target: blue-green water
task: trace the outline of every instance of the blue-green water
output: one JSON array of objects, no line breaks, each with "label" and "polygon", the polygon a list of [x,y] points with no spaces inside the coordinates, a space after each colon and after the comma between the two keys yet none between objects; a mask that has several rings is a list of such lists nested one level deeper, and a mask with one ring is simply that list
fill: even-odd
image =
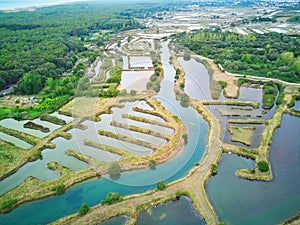
[{"label": "blue-green water", "polygon": [[206,224],[204,218],[200,217],[197,211],[192,204],[189,198],[185,196],[181,196],[179,200],[175,201],[169,201],[165,203],[149,209],[140,213],[137,219],[136,225],[158,225],[156,224],[163,225],[181,225],[185,224],[192,225],[202,225]]},{"label": "blue-green water", "polygon": [[296,214],[300,209],[300,171],[299,167],[300,163],[300,143],[299,139],[300,131],[300,118],[295,117],[288,115],[283,115],[282,123],[281,127],[276,130],[272,142],[270,152],[270,159],[273,175],[273,180],[269,182],[255,181],[250,181],[238,178],[234,175],[234,171],[238,168],[253,168],[254,164],[252,160],[247,159],[233,155],[223,154],[219,165],[218,174],[209,180],[206,187],[207,192],[210,199],[220,220],[231,225],[250,225],[254,224],[259,225],[266,225],[277,224]]},{"label": "blue-green water", "polygon": [[174,78],[175,72],[172,66],[168,63],[170,55],[165,41],[162,48],[162,58],[165,77],[161,85],[161,90],[157,97],[166,108],[182,119],[187,126],[188,132],[188,143],[178,156],[171,160],[156,167],[156,170],[145,169],[123,173],[118,181],[113,181],[109,179],[93,179],[83,183],[76,185],[68,190],[62,195],[56,196],[22,205],[11,212],[0,216],[0,224],[18,224],[21,220],[23,224],[45,224],[77,211],[82,203],[86,203],[90,206],[96,205],[103,199],[108,192],[118,192],[122,195],[127,195],[144,192],[155,187],[157,180],[165,180],[169,182],[176,180],[184,176],[194,165],[194,163],[200,161],[205,150],[206,144],[206,138],[208,130],[208,124],[191,108],[183,108],[176,100],[173,92]]},{"label": "blue-green water", "polygon": [[294,105],[293,109],[298,110],[300,110],[300,101],[296,101],[295,103],[295,107]]},{"label": "blue-green water", "polygon": [[115,217],[114,217],[110,219],[99,224],[100,225],[125,225],[127,221],[127,217],[123,216],[117,216]]}]

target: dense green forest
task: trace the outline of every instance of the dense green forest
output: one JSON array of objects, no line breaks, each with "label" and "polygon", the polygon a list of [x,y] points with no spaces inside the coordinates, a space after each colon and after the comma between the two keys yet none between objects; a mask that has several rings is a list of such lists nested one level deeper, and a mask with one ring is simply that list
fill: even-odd
[{"label": "dense green forest", "polygon": [[112,35],[127,29],[141,28],[143,26],[135,20],[133,15],[138,16],[138,12],[126,11],[126,6],[112,7],[111,5],[76,4],[71,5],[57,6],[38,9],[34,12],[0,13],[0,90],[10,84],[18,83],[18,90],[20,93],[27,94],[37,93],[45,84],[47,78],[60,78],[65,71],[72,69],[79,56],[83,56],[94,59],[97,54],[91,54],[84,45],[84,41],[89,40],[89,36],[96,32],[100,32],[96,44],[103,47]]},{"label": "dense green forest", "polygon": [[197,54],[213,59],[216,63],[220,63],[224,69],[231,72],[258,76],[278,78],[290,82],[300,82],[300,36],[291,36],[284,34],[275,33],[257,34],[253,34],[243,35],[229,32],[213,31],[204,30],[191,33],[184,33],[176,35],[174,38],[177,43],[189,49]]}]

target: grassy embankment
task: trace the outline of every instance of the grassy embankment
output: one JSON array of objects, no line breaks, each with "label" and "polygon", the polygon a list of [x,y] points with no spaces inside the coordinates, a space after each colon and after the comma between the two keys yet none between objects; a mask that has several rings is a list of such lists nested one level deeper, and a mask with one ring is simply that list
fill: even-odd
[{"label": "grassy embankment", "polygon": [[181,95],[184,93],[183,91],[185,84],[185,72],[181,65],[180,64],[177,59],[178,56],[173,53],[172,54],[172,63],[174,68],[176,72],[175,77],[174,91],[176,99],[176,100],[180,100]]},{"label": "grassy embankment", "polygon": [[[102,64],[99,71],[99,75],[92,81],[93,84],[96,84],[105,82],[106,73],[110,70],[113,65],[112,60],[111,58],[107,57],[103,57]],[[96,85],[92,85],[94,86]]]},{"label": "grassy embankment", "polygon": [[251,110],[253,109],[249,110],[232,109],[225,108],[217,107],[214,109],[222,116],[229,116],[233,117],[235,116],[254,117],[254,116],[258,117],[262,117],[262,114],[259,112]]},{"label": "grassy embankment", "polygon": [[45,133],[50,132],[50,129],[47,127],[45,127],[43,126],[30,121],[26,123],[22,126],[25,128],[34,129],[34,130],[38,130]]},{"label": "grassy embankment", "polygon": [[[154,150],[153,154],[146,156],[138,156],[116,148],[110,147],[109,151],[114,153],[121,154],[122,158],[120,162],[121,167],[122,171],[136,169],[150,166],[149,165],[149,160],[154,160],[158,164],[164,162],[172,157],[178,153],[182,147],[184,143],[182,136],[185,132],[184,126],[180,120],[176,117],[175,117],[160,104],[157,99],[151,98],[147,98],[146,100],[148,104],[154,108],[154,110],[148,110],[135,107],[133,110],[136,111],[160,117],[166,121],[164,124],[159,124],[166,127],[170,127],[174,130],[174,134],[171,136],[148,130],[148,129],[139,128],[131,126],[124,124],[119,125],[128,129],[133,129],[137,132],[146,133],[152,135],[161,137],[169,141],[167,144],[162,146],[158,146],[122,135],[104,131],[99,131],[101,135],[104,135],[123,140],[129,142],[144,146],[150,148]],[[106,150],[107,146],[100,145],[89,141],[88,144],[94,147]],[[133,118],[140,121],[145,122],[149,122],[158,123],[151,120],[140,117],[134,116]],[[114,121],[113,124],[117,125]],[[124,117],[127,117],[126,113]]]},{"label": "grassy embankment", "polygon": [[171,139],[170,135],[168,135],[153,131],[153,130],[143,128],[132,125],[131,125],[120,123],[116,121],[113,121],[109,124],[112,126],[118,127],[121,128],[128,130],[137,132],[146,134],[151,135],[155,137],[161,138],[167,140],[165,141],[169,141]]},{"label": "grassy embankment", "polygon": [[211,173],[211,165],[218,162],[222,152],[220,151],[221,141],[220,143],[221,128],[217,119],[200,103],[193,101],[192,105],[207,121],[210,125],[210,129],[207,141],[207,146],[206,153],[201,163],[193,168],[189,172],[187,176],[183,178],[168,184],[165,190],[161,191],[154,190],[146,192],[142,194],[137,194],[125,197],[123,201],[110,205],[99,205],[92,207],[86,215],[80,216],[76,213],[61,219],[52,224],[71,224],[75,222],[86,224],[93,224],[98,223],[118,215],[125,215],[129,217],[129,221],[128,224],[134,224],[139,213],[141,211],[167,201],[179,195],[188,195],[199,212],[205,219],[208,224],[218,224],[218,219],[208,199],[204,188],[205,184]]},{"label": "grassy embankment", "polygon": [[54,124],[60,125],[64,125],[67,123],[64,120],[48,114],[43,114],[43,116],[42,114],[40,118],[42,121],[46,121]]},{"label": "grassy embankment", "polygon": [[[273,135],[276,129],[280,126],[281,122],[282,114],[286,111],[288,107],[288,103],[290,102],[292,98],[291,94],[285,94],[285,97],[283,103],[277,107],[272,118],[268,121],[263,121],[260,123],[265,123],[266,127],[264,128],[259,146],[255,149],[251,149],[243,148],[227,144],[223,144],[223,152],[230,152],[234,153],[254,159],[256,163],[256,167],[252,169],[242,169],[236,171],[236,175],[246,179],[257,180],[263,180],[267,181],[272,179],[272,173],[271,166],[269,162],[269,158],[268,155]],[[262,164],[263,161],[267,163],[267,167],[269,167],[264,170],[263,168],[259,168],[259,164]]]},{"label": "grassy embankment", "polygon": [[256,126],[245,127],[229,126],[228,129],[231,135],[231,141],[234,142],[239,142],[244,144],[248,146],[252,145],[251,144],[251,141],[253,133],[256,128]]},{"label": "grassy embankment", "polygon": [[239,106],[249,106],[255,109],[257,109],[259,107],[259,103],[255,102],[247,101],[231,100],[201,100],[201,104],[206,105],[222,105]]},{"label": "grassy embankment", "polygon": [[293,107],[295,105],[296,101],[299,101],[300,99],[300,95],[294,95],[292,98],[292,99],[288,105],[289,109],[286,110],[286,113],[290,113],[288,114],[293,115],[299,117],[300,117],[300,110],[297,110],[290,107]]},{"label": "grassy embankment", "polygon": [[43,100],[38,104],[34,106],[27,107],[21,106],[11,106],[9,107],[5,106],[1,107],[0,114],[0,120],[5,118],[26,119],[31,120],[40,116],[45,113],[50,113],[55,111],[72,99],[73,98],[68,95],[63,95],[65,96],[61,96],[54,99],[48,98],[44,96],[40,96],[45,99]]},{"label": "grassy embankment", "polygon": [[[55,145],[52,143],[50,141],[58,137],[62,137],[66,139],[72,138],[72,135],[66,132],[81,121],[77,119],[63,127],[58,129],[42,139],[37,138],[23,133],[18,131],[11,130],[7,128],[1,128],[4,132],[8,133],[24,140],[29,141],[34,145],[31,149],[27,150],[23,150],[5,142],[1,141],[1,148],[5,149],[7,154],[8,150],[14,158],[12,160],[6,160],[1,161],[1,172],[2,176],[1,179],[5,178],[16,172],[20,168],[28,162],[36,160],[42,156],[41,151],[47,148],[55,148]],[[21,204],[26,202],[35,200],[47,197],[54,193],[50,190],[45,187],[56,185],[60,178],[62,182],[62,179],[68,185],[65,185],[66,188],[70,186],[83,180],[87,179],[86,176],[91,176],[86,174],[87,172],[82,171],[79,173],[75,173],[71,170],[70,173],[66,174],[63,177],[48,181],[44,181],[29,177],[20,185],[6,193],[0,197],[1,213],[9,211]],[[31,189],[36,191],[25,191]],[[77,177],[76,180],[72,178]]]},{"label": "grassy embankment", "polygon": [[[74,172],[64,167],[64,171],[59,178],[47,181],[43,181],[33,178],[27,178],[22,184],[6,193],[0,197],[1,212],[5,212],[9,211],[23,203],[47,197],[52,195],[59,191],[60,193],[75,184],[91,178],[97,176],[97,170],[107,174],[109,163],[102,163],[92,158],[70,150],[65,153],[91,164],[94,168],[78,172]],[[140,157],[118,149],[102,145],[96,146],[91,142],[85,141],[85,144],[119,154],[121,153],[122,158],[120,162],[123,171],[147,167],[149,166],[149,160],[153,158],[157,164],[165,161],[174,156],[181,149],[184,142],[182,139],[182,133],[184,132],[184,128],[182,122],[176,118],[172,116],[172,114],[165,110],[156,99],[148,99],[149,104],[155,107],[156,111],[159,115],[164,115],[165,119],[170,118],[168,123],[174,130],[174,134],[170,139],[167,145],[163,146],[159,146],[155,148],[155,152],[150,156],[144,157]],[[84,126],[78,126],[79,123],[89,117],[86,113],[81,111],[82,115],[72,122],[57,130],[52,133],[44,139],[38,139],[34,147],[33,148],[24,152],[29,152],[31,158],[33,149],[40,154],[42,149],[46,148],[45,142],[46,143],[58,136],[63,136],[70,139],[70,135],[65,132],[75,127],[84,129]],[[106,101],[105,99],[101,99],[100,101],[107,104],[97,104],[96,111],[92,111],[93,118],[101,113],[107,112],[107,108],[109,108],[118,102],[126,100],[126,96],[114,101]],[[8,175],[14,172],[23,165],[29,161],[26,157],[22,162],[14,165],[15,170],[11,170],[10,173],[4,175]],[[49,145],[53,148],[55,147],[51,142]],[[90,103],[95,103],[92,101],[86,101]],[[31,189],[35,191],[27,191]],[[80,107],[84,107],[81,104]],[[68,106],[67,109],[71,109]],[[36,158],[31,159],[35,160]]]},{"label": "grassy embankment", "polygon": [[48,197],[52,195],[62,194],[65,190],[75,184],[91,178],[97,176],[96,172],[91,168],[83,171],[75,172],[67,168],[62,166],[55,162],[51,162],[47,165],[49,169],[58,171],[61,175],[60,177],[55,179],[49,180],[40,180],[36,178],[32,177],[28,177],[24,182],[15,188],[1,196],[0,205],[0,212],[2,213],[7,212],[24,203],[35,200]]}]

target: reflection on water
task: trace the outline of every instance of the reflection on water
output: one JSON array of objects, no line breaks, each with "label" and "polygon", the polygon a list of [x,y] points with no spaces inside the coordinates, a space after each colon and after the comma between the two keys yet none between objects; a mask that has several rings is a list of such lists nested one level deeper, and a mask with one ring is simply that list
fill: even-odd
[{"label": "reflection on water", "polygon": [[294,105],[293,109],[298,110],[300,110],[300,101],[296,101],[295,103],[295,107]]},{"label": "reflection on water", "polygon": [[15,137],[2,132],[0,132],[0,139],[7,142],[11,143],[20,148],[24,149],[28,149],[32,147],[32,145],[20,139]]},{"label": "reflection on water", "polygon": [[146,85],[149,80],[150,76],[153,74],[153,71],[123,71],[122,73],[120,86],[121,85],[120,89],[125,89],[128,91],[132,90],[141,91],[146,90]]},{"label": "reflection on water", "polygon": [[125,225],[127,221],[127,217],[123,216],[117,216],[115,217],[114,217],[103,222],[97,225]]},{"label": "reflection on water", "polygon": [[185,72],[185,86],[184,91],[191,97],[195,99],[204,100],[208,100],[212,99],[211,97],[209,83],[209,75],[207,70],[203,64],[198,62],[194,59],[190,59],[189,61],[184,61],[183,57],[179,57],[178,60]]},{"label": "reflection on water", "polygon": [[48,198],[22,205],[9,213],[0,215],[0,224],[18,224],[20,220],[24,224],[45,224],[77,211],[82,203],[86,203],[90,206],[98,204],[103,200],[108,192],[118,192],[123,196],[131,194],[144,192],[154,188],[158,180],[163,180],[170,182],[185,176],[188,171],[194,166],[195,162],[199,162],[203,155],[205,149],[208,130],[208,124],[200,117],[196,111],[189,107],[185,108],[181,107],[179,102],[176,101],[173,90],[174,82],[175,70],[169,63],[170,54],[168,48],[168,42],[162,43],[162,57],[164,73],[165,77],[161,85],[161,90],[157,97],[161,104],[180,118],[187,126],[189,141],[182,151],[175,158],[157,166],[155,171],[148,168],[132,171],[122,173],[121,177],[116,181],[112,181],[107,178],[94,179],[78,184],[67,190],[64,194]]},{"label": "reflection on water", "polygon": [[235,155],[223,154],[219,165],[218,174],[210,179],[207,183],[206,190],[220,220],[233,225],[240,225],[238,224],[250,225],[255,224],[260,225],[277,224],[296,214],[300,209],[300,194],[299,190],[300,182],[300,171],[299,167],[300,163],[300,144],[299,140],[300,130],[300,118],[295,117],[288,115],[283,115],[282,123],[281,127],[276,130],[272,142],[270,152],[270,158],[273,175],[273,179],[269,182],[255,181],[250,181],[236,177],[234,173],[237,168],[254,168],[254,163],[250,160]]},{"label": "reflection on water", "polygon": [[180,225],[184,224],[193,225],[201,225],[206,224],[203,218],[199,216],[198,212],[196,210],[192,204],[189,198],[185,196],[181,196],[179,200],[175,201],[169,201],[165,203],[149,209],[146,211],[141,212],[137,219],[136,225],[171,225],[169,224],[176,225]]}]

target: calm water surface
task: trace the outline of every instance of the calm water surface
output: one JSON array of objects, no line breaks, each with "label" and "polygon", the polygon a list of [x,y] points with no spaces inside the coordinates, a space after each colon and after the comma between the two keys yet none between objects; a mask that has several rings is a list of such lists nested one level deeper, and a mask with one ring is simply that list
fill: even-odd
[{"label": "calm water surface", "polygon": [[234,174],[235,170],[239,168],[253,168],[254,164],[252,160],[247,159],[233,155],[223,154],[219,165],[218,174],[210,179],[207,184],[206,190],[220,220],[232,225],[250,225],[254,224],[269,225],[277,224],[296,214],[300,209],[300,193],[299,189],[300,183],[300,171],[299,167],[300,163],[300,143],[299,139],[300,131],[300,118],[284,114],[281,127],[275,131],[270,151],[270,158],[273,175],[273,180],[269,182],[254,181],[250,181],[238,178]]},{"label": "calm water surface", "polygon": [[179,200],[175,201],[169,201],[165,203],[149,209],[140,213],[137,219],[136,225],[181,225],[185,224],[190,225],[202,225],[206,224],[204,218],[200,217],[197,211],[189,198],[185,196],[181,196]]},{"label": "calm water surface", "polygon": [[103,200],[108,192],[118,192],[122,195],[128,195],[136,193],[141,193],[154,188],[158,180],[165,180],[169,182],[176,180],[182,177],[193,167],[195,162],[199,162],[201,159],[205,150],[208,127],[207,123],[200,117],[196,111],[189,107],[185,108],[181,107],[179,102],[176,101],[173,91],[175,70],[169,63],[170,54],[167,46],[169,44],[165,41],[162,45],[162,58],[165,77],[161,85],[161,90],[156,98],[170,111],[183,120],[187,127],[189,140],[187,144],[180,154],[173,159],[156,167],[156,170],[146,169],[122,173],[121,177],[116,182],[104,177],[100,179],[93,179],[76,185],[65,192],[64,194],[25,204],[20,206],[11,212],[6,214],[0,215],[0,224],[18,224],[22,219],[22,224],[45,224],[72,213],[77,212],[82,202],[92,206],[98,204]]},{"label": "calm water surface", "polygon": [[127,217],[123,216],[117,216],[115,217],[114,217],[110,219],[99,224],[97,225],[125,225],[127,221]]}]

